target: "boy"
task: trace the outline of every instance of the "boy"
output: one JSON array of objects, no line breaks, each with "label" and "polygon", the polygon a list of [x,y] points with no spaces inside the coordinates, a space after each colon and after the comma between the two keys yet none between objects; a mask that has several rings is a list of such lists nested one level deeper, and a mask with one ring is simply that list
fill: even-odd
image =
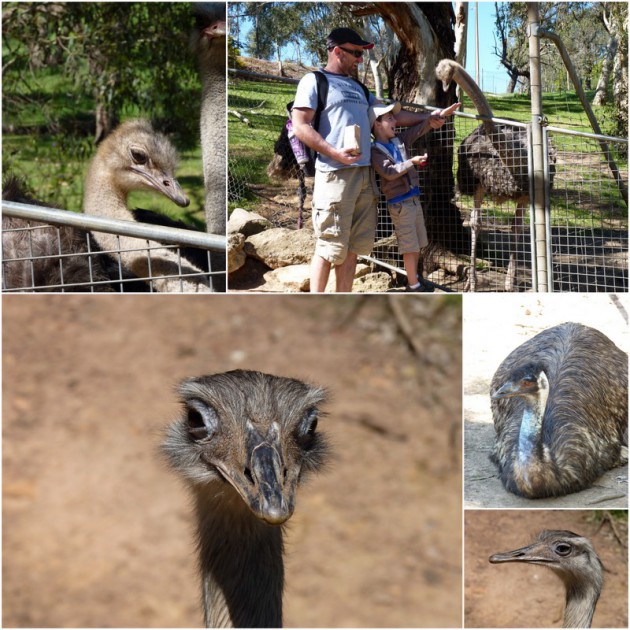
[{"label": "boy", "polygon": [[[428,245],[428,240],[419,195],[419,180],[416,168],[426,165],[428,155],[407,157],[410,146],[417,138],[431,130],[428,120],[406,129],[398,137],[395,132],[396,124],[396,114],[402,109],[399,102],[387,104],[378,104],[371,106],[369,112],[371,128],[376,141],[372,144],[371,155],[372,165],[381,178],[381,192],[386,198],[398,241],[398,248],[403,257],[404,267],[408,277],[407,292],[434,292],[434,287],[417,273],[420,256],[420,249]],[[459,102],[439,112],[442,117],[449,116],[459,107]]]}]

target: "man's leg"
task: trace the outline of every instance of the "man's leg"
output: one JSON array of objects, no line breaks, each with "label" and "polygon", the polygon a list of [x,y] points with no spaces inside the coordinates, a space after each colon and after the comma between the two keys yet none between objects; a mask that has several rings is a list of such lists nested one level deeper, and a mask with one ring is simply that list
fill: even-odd
[{"label": "man's leg", "polygon": [[357,255],[351,252],[348,252],[347,256],[342,264],[335,267],[336,281],[336,292],[341,293],[347,293],[351,292],[355,273],[356,271]]},{"label": "man's leg", "polygon": [[324,292],[329,276],[331,268],[331,263],[316,253],[313,256],[311,263],[311,269],[310,292],[315,293],[319,293]]}]

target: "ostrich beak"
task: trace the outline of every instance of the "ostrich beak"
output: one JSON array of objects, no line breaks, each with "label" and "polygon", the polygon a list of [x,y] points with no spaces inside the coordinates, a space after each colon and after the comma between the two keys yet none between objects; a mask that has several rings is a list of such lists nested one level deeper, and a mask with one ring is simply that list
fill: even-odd
[{"label": "ostrich beak", "polygon": [[218,19],[202,30],[202,34],[209,39],[221,37],[226,35],[226,21],[224,20]]},{"label": "ostrich beak", "polygon": [[162,194],[180,207],[187,207],[190,203],[188,198],[184,193],[179,183],[175,177],[164,172],[158,169],[151,170],[136,166],[132,166],[131,170],[141,176],[149,187]]},{"label": "ostrich beak", "polygon": [[448,91],[450,87],[451,81],[442,81],[442,85],[443,89],[444,92],[448,92]]},{"label": "ostrich beak", "polygon": [[548,564],[554,561],[544,552],[545,547],[537,542],[533,544],[511,551],[494,554],[489,558],[489,562],[493,564],[497,564],[509,562],[519,562],[541,564]]}]

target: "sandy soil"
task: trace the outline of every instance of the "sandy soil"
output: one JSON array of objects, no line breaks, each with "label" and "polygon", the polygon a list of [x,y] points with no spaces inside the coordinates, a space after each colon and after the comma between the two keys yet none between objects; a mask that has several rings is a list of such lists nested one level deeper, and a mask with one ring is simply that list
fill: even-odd
[{"label": "sandy soil", "polygon": [[512,495],[503,489],[495,466],[488,459],[494,436],[489,395],[491,378],[502,360],[516,347],[543,330],[566,321],[575,321],[601,330],[627,353],[630,345],[624,310],[628,309],[629,301],[624,294],[620,299],[621,309],[613,297],[601,294],[584,294],[504,295],[466,295],[464,312],[464,355],[465,485],[465,507],[521,507],[548,508],[552,507],[595,508],[627,507],[628,479],[628,465],[610,471],[600,478],[593,487],[581,492],[554,499],[530,500]]},{"label": "sandy soil", "polygon": [[558,578],[544,567],[520,564],[490,565],[488,559],[492,554],[515,549],[529,544],[536,533],[544,529],[566,529],[590,538],[604,565],[604,586],[593,620],[593,627],[623,628],[628,626],[627,523],[616,522],[615,526],[625,547],[616,538],[608,522],[599,529],[591,511],[567,510],[466,510],[465,515],[465,627],[561,627],[564,608],[564,588]]},{"label": "sandy soil", "polygon": [[201,625],[190,510],[185,489],[158,457],[161,430],[179,412],[172,386],[182,377],[245,367],[301,378],[329,387],[328,415],[320,425],[334,444],[334,457],[328,469],[303,488],[287,531],[286,626],[327,627],[459,626],[461,622],[461,472],[459,437],[461,376],[459,298],[446,297],[446,308],[434,309],[440,298],[404,298],[405,309],[426,353],[419,359],[412,355],[398,333],[385,296],[367,297],[347,327],[337,327],[361,298],[317,296],[3,296],[4,387],[3,408],[3,625],[35,627],[188,627]]}]

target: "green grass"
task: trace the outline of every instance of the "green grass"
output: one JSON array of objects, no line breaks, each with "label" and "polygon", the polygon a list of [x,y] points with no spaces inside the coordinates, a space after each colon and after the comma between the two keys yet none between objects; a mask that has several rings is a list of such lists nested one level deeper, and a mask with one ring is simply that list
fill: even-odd
[{"label": "green grass", "polygon": [[[12,173],[25,179],[35,198],[64,209],[81,212],[84,180],[90,160],[96,151],[90,131],[93,127],[95,105],[90,95],[83,92],[79,83],[74,83],[58,70],[43,69],[28,78],[32,90],[27,91],[19,86],[12,86],[11,99],[3,98],[3,125],[11,127],[11,133],[3,134],[2,143],[3,176]],[[129,206],[151,209],[196,227],[204,228],[204,190],[200,147],[180,153],[180,163],[175,175],[192,203],[186,208],[180,208],[162,196],[148,192],[135,192],[130,197]],[[122,120],[134,117],[151,118],[151,112],[132,107],[124,107],[121,116]]]}]

